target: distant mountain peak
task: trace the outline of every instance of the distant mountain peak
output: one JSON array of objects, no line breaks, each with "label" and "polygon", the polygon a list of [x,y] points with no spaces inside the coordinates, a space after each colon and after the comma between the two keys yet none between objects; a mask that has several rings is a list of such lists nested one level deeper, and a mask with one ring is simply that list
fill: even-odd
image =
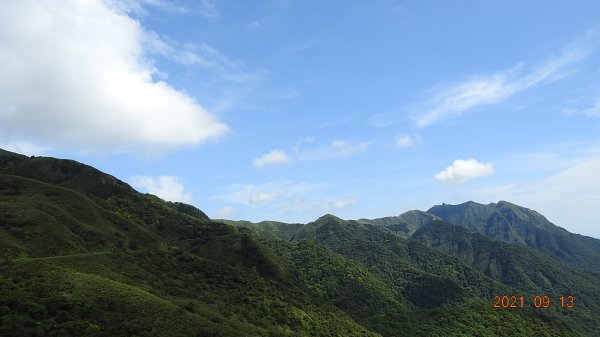
[{"label": "distant mountain peak", "polygon": [[331,221],[340,222],[344,220],[332,214],[331,214],[325,214],[317,219],[315,222],[327,222]]}]

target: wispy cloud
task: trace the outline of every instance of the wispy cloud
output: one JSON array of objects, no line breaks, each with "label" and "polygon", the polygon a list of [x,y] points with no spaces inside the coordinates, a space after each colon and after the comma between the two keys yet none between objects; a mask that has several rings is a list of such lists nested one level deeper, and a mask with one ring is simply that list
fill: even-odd
[{"label": "wispy cloud", "polygon": [[247,207],[258,207],[275,210],[279,212],[323,212],[333,210],[341,210],[357,203],[357,199],[354,197],[335,198],[323,196],[319,191],[323,189],[326,185],[301,182],[277,181],[260,184],[237,184],[229,186],[224,193],[216,196],[215,198],[229,202],[243,205]]},{"label": "wispy cloud", "polygon": [[397,134],[395,138],[395,143],[398,147],[402,148],[406,148],[411,146],[415,144],[416,140],[414,136],[409,135],[405,134]]},{"label": "wispy cloud", "polygon": [[280,166],[289,164],[295,161],[313,161],[326,160],[351,156],[368,150],[372,142],[350,142],[343,140],[335,140],[326,146],[320,146],[307,149],[303,146],[315,143],[315,138],[311,137],[306,137],[301,139],[294,145],[290,149],[289,153],[279,149],[275,149],[254,159],[254,166],[257,168],[263,168],[269,166]]},{"label": "wispy cloud", "polygon": [[257,168],[263,168],[269,166],[278,166],[290,164],[294,160],[290,156],[283,151],[278,149],[275,149],[267,153],[266,153],[259,157],[254,159],[254,166]]},{"label": "wispy cloud", "polygon": [[303,161],[309,161],[330,159],[335,158],[344,157],[363,152],[367,151],[372,142],[368,142],[352,143],[342,140],[334,140],[329,146],[317,148],[312,150],[308,150],[300,153],[299,159]]},{"label": "wispy cloud", "polygon": [[223,194],[216,196],[217,199],[219,199],[240,204],[247,206],[257,206],[275,201],[281,198],[288,198],[291,196],[307,192],[316,189],[315,185],[307,183],[295,183],[287,181],[277,181],[261,184],[236,184],[229,186]]},{"label": "wispy cloud", "polygon": [[165,200],[172,201],[176,201],[188,203],[191,203],[193,199],[191,194],[187,193],[180,178],[176,176],[161,176],[157,177],[141,176],[135,176],[130,179],[132,186],[148,193],[153,194]]},{"label": "wispy cloud", "polygon": [[112,6],[124,12],[134,14],[140,16],[144,16],[149,15],[148,8],[152,8],[164,12],[179,14],[198,14],[210,19],[215,19],[220,17],[220,15],[216,1],[212,0],[204,0],[196,1],[193,6],[189,2],[174,0],[104,0]]},{"label": "wispy cloud", "polygon": [[384,114],[380,114],[372,116],[368,119],[368,123],[369,125],[374,127],[381,128],[387,127],[398,123],[399,121],[397,117],[394,114],[390,113],[382,113]]},{"label": "wispy cloud", "polygon": [[198,67],[212,72],[219,75],[219,81],[240,82],[246,82],[260,80],[262,75],[260,72],[252,73],[245,70],[244,63],[239,60],[233,59],[225,55],[217,49],[203,42],[188,42],[184,43],[170,39],[165,36],[161,36],[155,32],[151,31],[147,31],[143,38],[145,51],[149,54],[163,57],[173,62],[186,66]]},{"label": "wispy cloud", "polygon": [[220,13],[217,6],[217,2],[214,0],[200,0],[199,3],[198,12],[202,15],[208,18],[212,18],[215,19],[220,17]]},{"label": "wispy cloud", "polygon": [[349,115],[344,118],[332,120],[327,120],[323,121],[320,123],[308,128],[307,130],[312,131],[331,128],[336,127],[347,124],[353,121],[355,117],[354,115]]},{"label": "wispy cloud", "polygon": [[358,199],[354,198],[347,198],[345,199],[341,199],[333,201],[333,207],[337,209],[342,209],[350,206],[356,203]]},{"label": "wispy cloud", "polygon": [[231,219],[234,217],[236,213],[234,208],[230,206],[227,206],[220,208],[217,210],[212,218],[217,219]]},{"label": "wispy cloud", "polygon": [[492,175],[494,171],[491,163],[481,163],[474,159],[463,160],[459,159],[454,161],[453,163],[442,171],[436,174],[434,177],[437,181],[445,185],[458,185],[475,178],[479,177]]},{"label": "wispy cloud", "polygon": [[589,117],[600,117],[600,97],[593,99],[592,103],[591,103],[586,106],[582,107],[577,107],[573,106],[563,109],[563,112],[570,115],[581,115]]},{"label": "wispy cloud", "polygon": [[483,105],[497,104],[502,102],[514,95],[540,84],[557,80],[567,75],[569,71],[568,67],[585,58],[589,52],[587,42],[599,34],[590,31],[583,37],[566,47],[561,54],[533,67],[527,68],[524,64],[520,64],[510,69],[486,75],[475,76],[465,81],[438,88],[435,93],[415,108],[412,117],[417,127],[425,127],[453,117],[458,117],[470,109]]}]

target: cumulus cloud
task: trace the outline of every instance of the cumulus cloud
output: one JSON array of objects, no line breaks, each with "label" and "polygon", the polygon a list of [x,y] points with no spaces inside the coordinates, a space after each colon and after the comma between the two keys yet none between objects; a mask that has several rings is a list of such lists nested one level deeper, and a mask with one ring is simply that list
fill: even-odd
[{"label": "cumulus cloud", "polygon": [[165,200],[177,202],[191,203],[193,199],[191,194],[185,192],[184,186],[180,179],[176,176],[161,176],[157,177],[141,176],[135,176],[130,179],[132,186],[148,193],[153,194]]},{"label": "cumulus cloud", "polygon": [[409,135],[401,134],[400,134],[395,137],[395,142],[398,147],[405,148],[413,145],[415,142],[414,138]]},{"label": "cumulus cloud", "polygon": [[464,160],[460,159],[454,161],[452,164],[434,176],[435,179],[439,182],[446,185],[456,185],[461,184],[468,180],[479,177],[493,175],[493,167],[491,163],[482,163],[472,159]]},{"label": "cumulus cloud", "polygon": [[292,162],[292,158],[285,153],[285,152],[278,149],[275,149],[259,157],[254,159],[254,166],[258,168],[263,168],[267,166],[277,166],[284,165],[288,164]]},{"label": "cumulus cloud", "polygon": [[567,67],[583,59],[588,53],[586,49],[597,33],[590,31],[580,39],[568,46],[562,54],[538,65],[529,69],[520,64],[510,69],[486,75],[476,76],[470,79],[436,89],[434,94],[423,102],[418,107],[412,117],[418,127],[425,127],[446,119],[459,116],[468,110],[483,105],[498,104],[518,93],[542,83],[553,81],[563,77]]},{"label": "cumulus cloud", "polygon": [[145,53],[146,42],[153,37],[141,24],[115,5],[116,1],[91,0],[87,1],[61,0],[36,1],[24,0],[0,2],[0,102],[0,141],[29,138],[53,146],[59,146],[108,150],[136,149],[163,150],[186,145],[193,145],[221,136],[229,130],[228,126],[220,122],[192,97],[162,81],[153,79],[156,70]]}]

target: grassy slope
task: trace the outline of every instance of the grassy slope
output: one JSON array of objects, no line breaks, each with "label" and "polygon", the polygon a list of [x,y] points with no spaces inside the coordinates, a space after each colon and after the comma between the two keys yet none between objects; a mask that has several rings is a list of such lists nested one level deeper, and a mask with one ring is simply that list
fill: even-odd
[{"label": "grassy slope", "polygon": [[84,255],[46,258],[23,258],[3,265],[1,283],[4,292],[0,306],[10,314],[2,316],[4,333],[14,336],[34,334],[49,335],[67,329],[69,335],[82,335],[91,325],[98,336],[205,336],[267,336],[271,335],[310,336],[315,335],[336,336],[339,330],[349,335],[360,336],[372,335],[351,320],[342,312],[324,303],[316,302],[301,292],[247,270],[229,266],[179,251],[161,250],[105,253],[99,256]]}]

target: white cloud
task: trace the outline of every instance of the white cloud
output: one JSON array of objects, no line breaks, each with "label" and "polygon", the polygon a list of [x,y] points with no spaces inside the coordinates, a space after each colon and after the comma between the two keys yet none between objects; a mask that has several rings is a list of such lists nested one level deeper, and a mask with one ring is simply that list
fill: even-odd
[{"label": "white cloud", "polygon": [[103,0],[112,6],[124,12],[133,13],[140,16],[148,15],[147,7],[152,7],[161,11],[178,14],[191,14],[195,13],[211,19],[219,18],[220,14],[215,0],[202,0],[193,2],[195,6],[191,6],[189,2],[182,1],[172,0]]},{"label": "white cloud", "polygon": [[401,134],[400,134],[395,137],[395,142],[398,147],[405,148],[411,146],[415,143],[415,139],[409,135]]},{"label": "white cloud", "polygon": [[564,112],[570,115],[583,115],[589,117],[600,117],[600,98],[597,98],[593,103],[586,107],[582,108],[572,107],[564,109],[563,112]]},{"label": "white cloud", "polygon": [[248,203],[252,205],[256,205],[272,201],[273,200],[282,194],[282,192],[280,191],[272,191],[268,192],[259,192],[251,194],[248,197]]},{"label": "white cloud", "polygon": [[304,137],[299,139],[290,149],[290,151],[293,155],[297,155],[302,152],[304,144],[311,144],[315,142],[315,138],[311,136],[307,136],[309,137]]},{"label": "white cloud", "polygon": [[32,138],[49,145],[107,150],[138,149],[157,151],[188,145],[193,145],[221,136],[229,130],[228,126],[220,122],[189,95],[175,89],[163,81],[154,80],[155,69],[145,53],[146,44],[153,36],[140,24],[114,5],[115,1],[88,0],[83,2],[55,0],[42,1],[24,0],[0,2],[0,100],[0,141]]},{"label": "white cloud", "polygon": [[301,153],[299,158],[304,161],[323,160],[349,156],[355,154],[367,151],[371,143],[369,142],[356,143],[352,143],[342,140],[335,140],[327,147],[323,147],[312,150],[304,151],[306,152]]},{"label": "white cloud", "polygon": [[321,197],[314,197],[296,196],[296,197],[285,200],[277,206],[288,213],[315,213],[315,216],[319,216],[326,212],[345,209],[357,203],[357,199],[352,197],[340,199]]},{"label": "white cloud", "polygon": [[463,160],[459,159],[454,161],[452,164],[434,176],[435,179],[439,182],[446,185],[456,185],[461,184],[468,180],[479,177],[493,175],[493,166],[489,163],[481,163],[473,159]]},{"label": "white cloud", "polygon": [[193,199],[191,194],[185,192],[185,189],[180,179],[175,176],[161,176],[157,177],[141,176],[135,176],[130,179],[131,184],[136,188],[140,189],[148,193],[153,194],[165,200],[182,202],[187,203],[191,203]]},{"label": "white cloud", "polygon": [[229,206],[225,206],[217,210],[217,211],[214,217],[212,218],[219,219],[231,219],[233,218],[235,214],[235,210],[234,208]]},{"label": "white cloud", "polygon": [[374,127],[381,128],[387,127],[398,123],[398,120],[393,113],[384,113],[382,114],[376,115],[369,118],[368,123],[369,125]]},{"label": "white cloud", "polygon": [[335,200],[333,203],[333,207],[335,207],[337,209],[342,209],[352,205],[356,203],[358,201],[354,198],[346,198],[348,199],[343,199]]},{"label": "white cloud", "polygon": [[[273,181],[268,183],[258,184],[238,184],[232,185],[225,189],[224,193],[212,197],[228,204],[237,204],[241,206],[235,210],[241,214],[252,213],[259,209],[260,218],[251,219],[246,215],[246,219],[257,221],[268,219],[276,219],[280,221],[308,221],[313,220],[327,212],[347,210],[352,205],[357,204],[357,198],[348,196],[344,197],[337,197],[329,195],[323,190],[327,188],[327,184],[315,184],[303,182],[281,181]],[[219,216],[223,218],[232,218],[225,216]]]},{"label": "white cloud", "polygon": [[217,5],[215,0],[200,0],[199,5],[198,12],[202,15],[209,18],[219,18],[220,14],[218,10]]},{"label": "white cloud", "polygon": [[285,152],[278,149],[275,149],[267,153],[266,153],[260,157],[254,159],[254,166],[258,168],[263,168],[267,166],[277,166],[290,164],[292,162],[292,158],[285,153]]},{"label": "white cloud", "polygon": [[567,47],[565,52],[558,56],[527,71],[523,70],[524,66],[521,64],[511,69],[487,75],[477,76],[471,79],[451,85],[443,87],[423,103],[412,116],[417,126],[422,127],[428,126],[449,118],[458,117],[468,110],[481,105],[497,104],[516,94],[541,83],[553,81],[565,76],[567,66],[571,65],[583,59],[586,55],[587,42],[597,34],[589,31],[584,37]]},{"label": "white cloud", "polygon": [[216,197],[220,199],[241,204],[248,206],[256,206],[273,202],[285,198],[307,192],[316,188],[316,185],[305,183],[296,183],[284,181],[278,181],[261,184],[235,184],[228,187],[227,192]]},{"label": "white cloud", "polygon": [[367,151],[372,142],[364,142],[354,143],[343,140],[334,140],[327,146],[322,146],[310,149],[303,149],[304,144],[311,144],[315,142],[315,137],[306,137],[301,139],[294,145],[290,149],[292,156],[281,150],[277,149],[271,151],[254,160],[254,167],[261,168],[270,165],[282,165],[291,163],[295,160],[304,161],[312,161],[325,160],[350,156],[359,153]]},{"label": "white cloud", "polygon": [[119,10],[123,12],[132,13],[142,16],[149,14],[145,8],[146,7],[153,7],[162,11],[173,13],[180,14],[190,13],[192,10],[188,7],[175,3],[177,2],[166,0],[105,0],[110,6]]},{"label": "white cloud", "polygon": [[221,79],[234,82],[243,82],[254,79],[257,79],[260,75],[242,73],[243,62],[231,59],[224,55],[217,49],[203,42],[185,43],[181,43],[164,36],[159,36],[157,33],[149,31],[144,35],[143,40],[145,51],[153,55],[159,55],[177,63],[187,66],[198,66],[196,67],[207,69],[219,74]]},{"label": "white cloud", "polygon": [[337,154],[343,156],[351,155],[352,154],[366,151],[368,149],[369,143],[364,143],[352,144],[342,140],[336,140],[332,142],[331,147],[332,151]]},{"label": "white cloud", "polygon": [[316,191],[323,187],[322,185],[300,182],[298,183],[286,181],[275,181],[262,184],[237,184],[229,186],[227,192],[216,197],[218,199],[253,207],[264,206],[268,205],[283,210],[285,209],[294,211],[307,210],[318,210],[343,209],[357,202],[356,198],[344,198],[340,199],[328,198],[314,195]]}]

